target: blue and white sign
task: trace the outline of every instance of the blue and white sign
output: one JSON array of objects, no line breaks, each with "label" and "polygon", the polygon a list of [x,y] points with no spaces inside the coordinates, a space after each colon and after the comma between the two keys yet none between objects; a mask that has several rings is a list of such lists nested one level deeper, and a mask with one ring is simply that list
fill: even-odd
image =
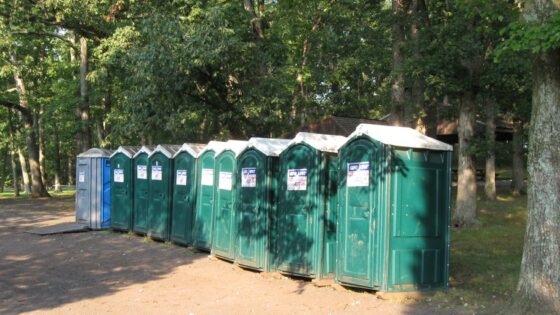
[{"label": "blue and white sign", "polygon": [[187,184],[187,171],[185,170],[177,170],[176,175],[176,185],[186,186]]},{"label": "blue and white sign", "polygon": [[137,165],[137,179],[147,179],[147,166],[145,165]]},{"label": "blue and white sign", "polygon": [[347,163],[347,187],[362,187],[369,186],[369,162],[358,162],[354,163]]},{"label": "blue and white sign", "polygon": [[303,191],[307,190],[307,169],[288,169],[287,180],[287,190]]},{"label": "blue and white sign", "polygon": [[232,173],[230,172],[219,172],[219,179],[218,188],[221,190],[232,190]]},{"label": "blue and white sign", "polygon": [[162,179],[162,166],[160,165],[152,165],[151,172],[151,179],[161,181]]},{"label": "blue and white sign", "polygon": [[203,168],[201,172],[201,185],[206,186],[213,186],[214,173],[213,169],[209,169]]},{"label": "blue and white sign", "polygon": [[242,187],[256,187],[256,181],[257,177],[256,172],[256,168],[242,168],[242,179],[241,183]]},{"label": "blue and white sign", "polygon": [[124,173],[123,169],[114,169],[114,182],[123,183],[124,181]]}]

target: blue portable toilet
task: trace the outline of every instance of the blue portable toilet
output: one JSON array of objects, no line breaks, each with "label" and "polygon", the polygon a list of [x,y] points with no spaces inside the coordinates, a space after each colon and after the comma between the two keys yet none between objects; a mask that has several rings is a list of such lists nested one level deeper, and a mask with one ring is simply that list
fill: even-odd
[{"label": "blue portable toilet", "polygon": [[106,149],[92,148],[87,151],[82,153],[77,156],[76,171],[76,222],[87,225],[91,229],[106,229],[110,228],[110,207],[111,203],[110,188],[111,177],[110,166],[110,157],[112,152]]}]

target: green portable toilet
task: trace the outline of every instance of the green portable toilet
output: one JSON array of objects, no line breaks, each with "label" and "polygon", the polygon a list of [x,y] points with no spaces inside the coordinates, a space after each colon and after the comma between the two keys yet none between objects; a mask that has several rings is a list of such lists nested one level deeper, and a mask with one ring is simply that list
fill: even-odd
[{"label": "green portable toilet", "polygon": [[200,152],[197,161],[197,171],[196,175],[197,195],[196,202],[195,221],[193,237],[193,246],[202,250],[210,251],[212,242],[213,220],[214,190],[214,172],[215,156],[223,150],[226,143],[218,141],[210,141],[206,147]]},{"label": "green portable toilet", "polygon": [[389,292],[416,290],[447,287],[449,274],[449,222],[450,212],[451,146],[426,136],[409,128],[362,124],[350,136],[339,152],[339,169],[338,257],[336,279],[340,284]]},{"label": "green portable toilet", "polygon": [[271,243],[270,239],[273,234],[273,214],[276,207],[278,159],[279,154],[286,148],[290,141],[283,139],[252,138],[248,141],[247,148],[238,156],[237,169],[237,192],[236,225],[237,229],[235,246],[236,250],[235,263],[248,268],[263,271],[269,271],[271,263]]},{"label": "green portable toilet", "polygon": [[235,237],[235,218],[234,214],[236,201],[236,194],[237,156],[247,147],[247,141],[229,140],[222,151],[215,158],[214,176],[216,184],[214,187],[214,224],[211,251],[213,255],[228,260],[233,260],[235,257],[234,243]]},{"label": "green portable toilet", "polygon": [[148,176],[148,158],[149,156],[155,148],[154,146],[142,146],[138,152],[133,157],[134,183],[133,220],[133,232],[143,235],[147,232],[148,194],[149,189]]},{"label": "green portable toilet", "polygon": [[133,209],[134,193],[133,189],[134,185],[133,174],[133,157],[140,148],[132,146],[121,146],[110,156],[111,172],[111,228],[120,231],[131,231],[133,223]]},{"label": "green portable toilet", "polygon": [[202,151],[206,145],[200,144],[184,143],[174,156],[174,173],[172,202],[171,235],[171,241],[183,245],[188,245],[192,244],[193,224],[196,196],[196,160],[200,151]]},{"label": "green portable toilet", "polygon": [[275,246],[274,265],[279,272],[310,278],[334,278],[336,251],[336,195],[337,173],[337,152],[339,147],[345,141],[345,137],[310,133],[299,132],[280,156],[278,208],[275,217],[275,233],[274,240]]},{"label": "green portable toilet", "polygon": [[149,168],[148,180],[149,184],[148,205],[147,233],[151,238],[164,241],[168,241],[170,238],[171,213],[172,199],[173,169],[173,157],[180,148],[180,145],[158,145],[149,156]]}]

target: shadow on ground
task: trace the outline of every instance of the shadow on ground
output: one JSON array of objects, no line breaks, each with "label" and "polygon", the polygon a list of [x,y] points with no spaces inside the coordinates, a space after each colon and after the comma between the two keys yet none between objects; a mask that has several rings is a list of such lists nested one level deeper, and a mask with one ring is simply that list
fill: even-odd
[{"label": "shadow on ground", "polygon": [[187,264],[206,255],[193,253],[190,249],[168,246],[161,243],[144,242],[143,238],[107,232],[91,232],[38,237],[24,232],[30,228],[74,221],[73,205],[75,200],[71,197],[48,200],[0,200],[0,314],[9,314],[40,310],[51,309],[64,304],[111,294],[133,284],[155,280],[173,271],[176,267]]}]

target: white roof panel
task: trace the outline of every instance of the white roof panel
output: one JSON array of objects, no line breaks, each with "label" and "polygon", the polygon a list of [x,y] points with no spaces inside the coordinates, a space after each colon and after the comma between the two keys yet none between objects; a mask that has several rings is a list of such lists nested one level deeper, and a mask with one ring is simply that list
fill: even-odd
[{"label": "white roof panel", "polygon": [[247,147],[248,141],[234,140],[228,140],[225,144],[225,145],[221,151],[216,151],[216,156],[224,151],[229,150],[227,151],[232,151],[236,157]]},{"label": "white roof panel", "polygon": [[452,151],[452,146],[440,141],[427,136],[411,128],[380,125],[368,124],[360,124],[352,134],[347,138],[350,139],[356,136],[365,135],[384,144],[400,147],[411,148],[425,149],[443,151]]},{"label": "white roof panel", "polygon": [[135,158],[139,155],[143,153],[150,155],[155,148],[155,146],[149,145],[144,145],[134,154],[133,158]]},{"label": "white roof panel", "polygon": [[173,145],[165,144],[163,145],[159,145],[153,150],[151,154],[149,154],[151,157],[154,153],[160,152],[166,156],[168,158],[173,158],[176,153],[181,147],[181,145]]},{"label": "white roof panel", "polygon": [[205,144],[191,143],[184,143],[176,153],[175,153],[174,157],[175,157],[182,152],[186,152],[190,154],[192,156],[196,158],[198,155],[206,146]]},{"label": "white roof panel", "polygon": [[278,156],[289,144],[291,140],[287,139],[265,138],[252,137],[248,142],[247,148],[254,148],[267,156]]},{"label": "white roof panel", "polygon": [[215,152],[215,156],[225,148],[226,142],[218,141],[210,141],[203,150],[198,153],[198,157],[207,151],[212,150]]},{"label": "white roof panel", "polygon": [[125,155],[129,158],[130,158],[131,160],[141,147],[139,146],[119,146],[117,150],[116,150],[112,153],[111,158],[116,155],[116,154],[121,153]]},{"label": "white roof panel", "polygon": [[100,148],[92,148],[88,150],[79,154],[78,157],[110,157],[112,153],[112,151],[106,149]]},{"label": "white roof panel", "polygon": [[326,152],[337,153],[339,149],[346,141],[346,137],[335,135],[330,135],[313,133],[303,132],[299,132],[294,138],[288,145],[289,146],[300,143],[305,143],[316,149],[320,151]]}]

